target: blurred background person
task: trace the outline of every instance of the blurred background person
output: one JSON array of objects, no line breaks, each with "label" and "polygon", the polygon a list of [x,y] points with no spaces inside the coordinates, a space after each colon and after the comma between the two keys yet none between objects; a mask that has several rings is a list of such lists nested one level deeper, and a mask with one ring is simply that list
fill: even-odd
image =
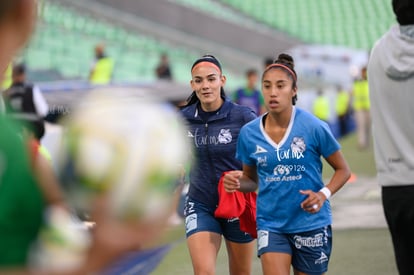
[{"label": "blurred background person", "polygon": [[246,106],[252,109],[257,115],[261,115],[266,111],[263,103],[263,99],[261,94],[257,87],[258,77],[258,73],[256,69],[251,68],[247,70],[245,74],[246,78],[246,82],[245,86],[238,89],[233,93],[233,101],[238,104]]},{"label": "blurred background person", "polygon": [[3,75],[1,79],[1,89],[2,91],[0,93],[0,113],[5,112],[5,108],[4,101],[2,95],[3,90],[9,88],[12,82],[12,70],[13,62],[10,62],[5,71],[2,75]]},{"label": "blurred background person", "polygon": [[6,107],[6,113],[8,114],[21,123],[27,124],[27,125],[33,133],[36,139],[40,142],[45,133],[45,124],[44,119],[48,113],[49,108],[45,98],[39,88],[39,87],[26,81],[26,66],[22,63],[14,65],[12,69],[12,83],[10,87],[2,93]]},{"label": "blurred background person", "polygon": [[314,100],[313,105],[313,114],[320,119],[328,123],[329,121],[330,109],[330,105],[329,100],[322,89],[318,89],[317,92],[317,96]]},{"label": "blurred background person", "polygon": [[365,65],[361,70],[360,78],[355,81],[353,85],[352,98],[353,96],[353,108],[355,112],[357,131],[357,135],[358,145],[359,149],[367,149],[369,145],[371,137],[371,125],[370,108],[369,89],[367,77],[367,68]]},{"label": "blurred background person", "polygon": [[407,275],[414,274],[413,258],[414,236],[414,157],[414,125],[413,121],[414,113],[414,0],[392,0],[392,7],[398,23],[390,28],[376,43],[373,47],[368,65],[368,77],[370,93],[373,130],[375,160],[377,169],[377,179],[382,188],[382,202],[386,220],[391,234],[397,266],[400,275]]},{"label": "blurred background person", "polygon": [[274,60],[273,57],[265,57],[263,60],[263,70],[265,70],[269,65],[273,64]]},{"label": "blurred background person", "polygon": [[12,83],[12,72],[13,62],[11,62],[7,67],[6,71],[4,73],[1,84],[1,88],[4,90],[8,88],[9,88]]},{"label": "blurred background person", "polygon": [[167,53],[162,53],[164,54],[161,54],[159,62],[155,70],[156,75],[158,79],[168,80],[172,80],[172,76],[171,67],[169,61],[169,59]]},{"label": "blurred background person", "polygon": [[348,127],[351,111],[350,96],[349,92],[338,85],[336,88],[337,92],[335,102],[335,108],[336,116],[338,121],[339,129],[339,137],[343,137],[348,133],[349,129],[349,127]]},{"label": "blurred background person", "polygon": [[95,56],[95,61],[90,71],[89,76],[89,80],[91,84],[100,85],[109,84],[112,79],[114,67],[114,63],[113,59],[106,55],[104,43],[96,45],[94,50]]}]

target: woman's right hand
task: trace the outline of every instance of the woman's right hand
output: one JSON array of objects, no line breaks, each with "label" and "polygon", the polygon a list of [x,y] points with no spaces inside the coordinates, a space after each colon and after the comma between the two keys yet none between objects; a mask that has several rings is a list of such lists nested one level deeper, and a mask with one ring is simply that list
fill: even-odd
[{"label": "woman's right hand", "polygon": [[223,184],[225,191],[230,193],[233,192],[234,192],[240,189],[240,179],[243,175],[243,172],[239,170],[233,170],[235,171],[230,171],[225,174],[223,178]]}]

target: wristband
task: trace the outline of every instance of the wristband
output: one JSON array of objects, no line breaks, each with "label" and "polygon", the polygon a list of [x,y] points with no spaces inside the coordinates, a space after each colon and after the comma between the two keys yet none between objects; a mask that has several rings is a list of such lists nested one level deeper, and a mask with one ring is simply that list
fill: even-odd
[{"label": "wristband", "polygon": [[329,188],[325,187],[324,187],[318,191],[321,192],[325,195],[326,199],[329,199],[331,196],[331,192]]}]

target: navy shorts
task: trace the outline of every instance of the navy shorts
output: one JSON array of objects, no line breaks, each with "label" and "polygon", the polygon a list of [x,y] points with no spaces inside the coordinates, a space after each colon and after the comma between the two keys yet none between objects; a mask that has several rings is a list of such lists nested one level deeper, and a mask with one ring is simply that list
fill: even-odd
[{"label": "navy shorts", "polygon": [[247,243],[252,241],[253,239],[249,234],[242,231],[240,229],[239,219],[237,218],[228,219],[216,218],[214,215],[215,208],[211,208],[204,204],[193,200],[188,197],[187,196],[186,200],[184,212],[185,217],[186,235],[187,238],[193,234],[199,232],[207,231],[208,232],[212,232],[223,235],[225,239],[237,243]]},{"label": "navy shorts", "polygon": [[276,233],[263,230],[258,230],[258,240],[257,238],[258,254],[259,257],[266,252],[278,252],[290,254],[292,257],[292,266],[297,270],[312,275],[318,275],[327,272],[328,264],[332,247],[332,233],[331,226],[327,226],[322,228],[306,232],[300,233],[290,234]]}]

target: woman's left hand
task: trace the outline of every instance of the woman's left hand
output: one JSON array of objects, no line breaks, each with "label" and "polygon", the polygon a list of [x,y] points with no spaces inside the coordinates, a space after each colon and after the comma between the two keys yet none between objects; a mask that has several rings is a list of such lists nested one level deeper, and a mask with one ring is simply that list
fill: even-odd
[{"label": "woman's left hand", "polygon": [[310,213],[315,213],[319,212],[319,211],[326,199],[324,195],[320,194],[319,192],[315,192],[311,190],[300,190],[300,194],[307,195],[307,197],[301,204],[301,208],[306,211]]}]

